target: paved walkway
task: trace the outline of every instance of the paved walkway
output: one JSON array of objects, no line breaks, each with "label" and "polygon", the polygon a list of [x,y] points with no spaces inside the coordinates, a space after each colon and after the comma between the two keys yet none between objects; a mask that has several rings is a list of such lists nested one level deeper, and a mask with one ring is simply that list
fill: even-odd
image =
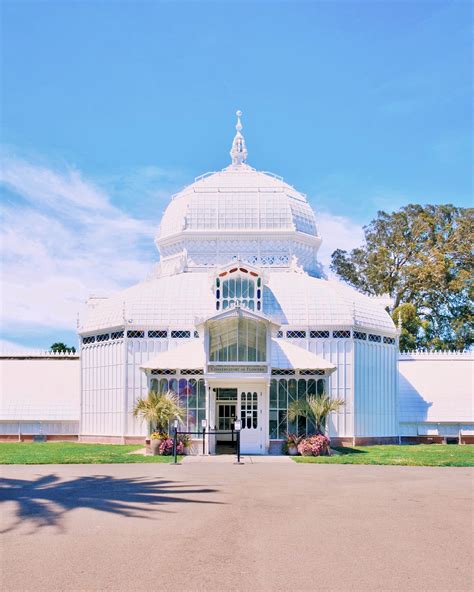
[{"label": "paved walkway", "polygon": [[235,591],[404,592],[427,590],[431,592],[469,591],[473,590],[472,561],[473,473],[472,469],[297,464],[293,462],[260,461],[260,457],[248,457],[251,461],[237,467],[231,462],[184,462],[180,465],[152,464],[33,466],[1,466],[0,511],[0,588],[2,592],[27,591],[142,592]]},{"label": "paved walkway", "polygon": [[[221,464],[219,463],[230,464],[237,464],[237,456],[233,454],[219,454],[215,455],[190,455],[183,458],[182,462],[187,464],[202,463]],[[293,463],[290,457],[283,455],[243,455],[240,460],[241,464],[266,464],[270,463],[283,464]]]}]

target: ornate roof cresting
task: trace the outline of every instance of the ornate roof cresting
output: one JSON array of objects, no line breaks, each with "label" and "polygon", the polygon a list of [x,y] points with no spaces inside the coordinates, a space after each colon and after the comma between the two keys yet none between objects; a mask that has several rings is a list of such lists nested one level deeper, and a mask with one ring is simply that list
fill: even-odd
[{"label": "ornate roof cresting", "polygon": [[242,125],[240,119],[242,115],[242,111],[238,110],[236,113],[237,118],[236,129],[236,134],[233,140],[232,147],[230,153],[232,160],[232,166],[239,166],[246,162],[247,154],[247,150],[244,137],[241,133]]}]

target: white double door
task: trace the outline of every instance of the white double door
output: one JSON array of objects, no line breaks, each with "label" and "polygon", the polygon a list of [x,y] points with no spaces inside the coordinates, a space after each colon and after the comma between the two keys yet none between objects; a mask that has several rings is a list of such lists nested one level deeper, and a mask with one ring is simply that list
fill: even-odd
[{"label": "white double door", "polygon": [[240,445],[242,454],[260,454],[264,453],[263,399],[263,388],[259,385],[246,385],[238,388],[238,417],[241,421]]}]

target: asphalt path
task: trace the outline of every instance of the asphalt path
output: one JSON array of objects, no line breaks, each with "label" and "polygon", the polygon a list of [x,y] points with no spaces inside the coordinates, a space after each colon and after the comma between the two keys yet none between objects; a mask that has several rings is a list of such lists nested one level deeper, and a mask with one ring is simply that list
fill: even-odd
[{"label": "asphalt path", "polygon": [[357,591],[471,591],[473,587],[473,470],[454,468],[315,465],[258,462],[241,465],[208,462],[173,466],[160,464],[29,466],[1,466],[1,591],[169,591]]}]

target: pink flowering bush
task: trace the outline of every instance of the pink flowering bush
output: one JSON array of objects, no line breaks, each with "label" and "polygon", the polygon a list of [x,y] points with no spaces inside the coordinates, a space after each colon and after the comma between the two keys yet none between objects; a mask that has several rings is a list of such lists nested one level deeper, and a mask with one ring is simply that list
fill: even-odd
[{"label": "pink flowering bush", "polygon": [[162,455],[171,455],[173,452],[173,439],[168,437],[161,439],[161,441],[159,447],[159,454]]},{"label": "pink flowering bush", "polygon": [[[173,438],[166,434],[160,433],[155,433],[151,435],[151,439],[157,439],[161,441],[158,447],[158,455],[173,455]],[[185,449],[190,445],[190,441],[189,436],[185,435],[179,435],[177,443],[177,454],[182,456],[185,452]]]},{"label": "pink flowering bush", "polygon": [[320,434],[304,438],[298,445],[298,451],[300,455],[305,456],[315,456],[326,455],[328,454],[330,441],[326,436]]}]

